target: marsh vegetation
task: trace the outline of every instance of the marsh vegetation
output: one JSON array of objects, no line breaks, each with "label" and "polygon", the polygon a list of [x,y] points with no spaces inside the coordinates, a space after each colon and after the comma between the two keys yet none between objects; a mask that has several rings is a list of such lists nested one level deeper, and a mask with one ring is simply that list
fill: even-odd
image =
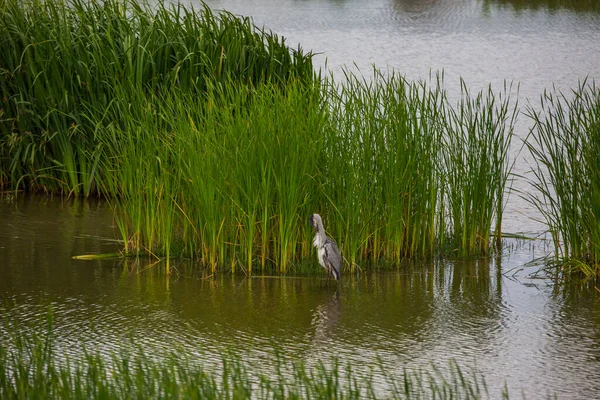
[{"label": "marsh vegetation", "polygon": [[566,94],[556,91],[550,91],[543,94],[541,110],[529,109],[529,115],[535,124],[526,144],[535,161],[533,168],[533,184],[537,191],[528,198],[535,205],[543,216],[554,243],[554,256],[549,259],[549,265],[590,278],[598,278],[600,271],[600,92],[593,82],[589,84],[584,81],[578,89]]}]

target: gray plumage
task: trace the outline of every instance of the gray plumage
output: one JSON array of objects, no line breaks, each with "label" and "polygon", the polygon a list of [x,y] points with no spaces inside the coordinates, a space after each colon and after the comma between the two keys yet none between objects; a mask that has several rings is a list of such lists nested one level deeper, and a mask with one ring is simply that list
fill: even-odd
[{"label": "gray plumage", "polygon": [[322,220],[319,214],[313,214],[309,219],[309,223],[316,230],[316,234],[313,240],[313,244],[317,249],[319,262],[328,272],[328,276],[332,275],[337,281],[340,277],[341,271],[341,256],[337,245],[334,240],[327,236],[324,229]]}]

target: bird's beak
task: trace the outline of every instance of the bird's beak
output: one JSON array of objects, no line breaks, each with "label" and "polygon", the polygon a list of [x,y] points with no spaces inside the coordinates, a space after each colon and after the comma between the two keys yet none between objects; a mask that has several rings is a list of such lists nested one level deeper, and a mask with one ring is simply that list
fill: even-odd
[{"label": "bird's beak", "polygon": [[313,227],[314,227],[313,218],[313,216],[311,215],[308,220],[309,224]]}]

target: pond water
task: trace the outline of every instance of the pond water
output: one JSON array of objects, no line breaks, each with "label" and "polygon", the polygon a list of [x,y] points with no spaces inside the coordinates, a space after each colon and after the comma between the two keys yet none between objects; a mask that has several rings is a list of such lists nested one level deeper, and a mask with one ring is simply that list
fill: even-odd
[{"label": "pond water", "polygon": [[[284,36],[291,47],[300,44],[304,50],[311,50],[316,53],[317,67],[325,67],[337,74],[343,66],[355,65],[365,74],[369,74],[372,64],[384,69],[392,68],[412,79],[423,79],[429,77],[430,72],[444,70],[448,83],[456,84],[459,77],[464,77],[469,87],[476,89],[487,87],[490,83],[499,88],[505,80],[519,82],[522,97],[536,100],[543,90],[554,85],[561,89],[574,88],[579,80],[586,77],[600,78],[600,7],[597,2],[586,0],[318,0],[305,1],[293,0],[207,0],[206,3],[216,10],[224,9],[238,15],[251,16],[256,25]],[[548,8],[547,4],[565,4],[565,6]],[[191,4],[197,8],[199,3],[192,0]]]},{"label": "pond water", "polygon": [[[485,377],[491,395],[497,395],[505,381],[512,395],[536,398],[554,392],[561,398],[600,398],[600,293],[593,288],[555,288],[550,281],[531,278],[532,268],[523,268],[527,262],[550,251],[544,242],[511,243],[501,257],[487,260],[422,264],[392,272],[347,276],[337,285],[318,278],[265,278],[221,277],[206,279],[183,262],[175,263],[179,273],[169,278],[160,274],[160,267],[116,261],[80,261],[71,259],[72,255],[113,252],[117,247],[110,209],[102,201],[68,202],[55,198],[21,198],[0,200],[0,300],[9,302],[18,319],[35,324],[46,312],[45,305],[53,305],[59,342],[66,353],[76,357],[84,345],[107,353],[136,344],[160,353],[176,347],[215,363],[228,348],[244,349],[246,360],[260,362],[266,352],[278,347],[285,356],[312,362],[335,355],[366,373],[379,356],[387,370],[426,368],[432,363],[443,368],[452,358],[467,369],[473,367]],[[547,8],[547,1],[505,0],[299,0],[210,1],[211,7],[254,17],[254,22],[285,36],[290,44],[301,43],[304,48],[320,52],[316,62],[338,75],[343,65],[354,64],[367,74],[371,64],[393,68],[411,78],[427,78],[431,70],[444,70],[450,88],[462,76],[471,88],[478,89],[490,84],[500,87],[505,79],[520,82],[520,102],[536,101],[543,90],[553,85],[566,91],[584,77],[600,78],[600,14],[593,2],[565,2],[569,7]],[[536,211],[515,194],[506,209],[505,230],[539,233],[544,227],[532,220]],[[519,140],[512,154],[518,158],[516,173],[527,172],[527,155],[518,154]],[[521,117],[517,134],[523,139],[530,125]],[[521,179],[514,185],[526,192],[528,185]]]},{"label": "pond water", "polygon": [[56,336],[60,350],[73,359],[80,357],[84,346],[108,354],[124,349],[141,347],[158,357],[173,349],[183,350],[210,365],[219,363],[222,352],[233,349],[244,354],[243,360],[266,369],[265,356],[278,349],[285,358],[313,363],[336,356],[352,364],[355,371],[365,374],[380,361],[386,370],[400,374],[404,368],[429,370],[432,363],[443,370],[453,359],[468,372],[472,367],[486,379],[491,396],[498,396],[505,382],[513,395],[524,393],[530,398],[556,393],[561,398],[593,398],[600,394],[600,305],[597,290],[568,287],[558,291],[549,281],[531,278],[532,269],[522,269],[526,262],[548,250],[542,243],[509,243],[504,256],[486,260],[419,264],[392,272],[366,273],[331,284],[322,278],[290,277],[249,278],[225,276],[206,279],[197,270],[191,273],[184,262],[174,262],[179,273],[167,278],[160,272],[162,267],[111,260],[93,261],[72,260],[73,255],[116,251],[110,209],[100,201],[66,202],[56,198],[21,198],[0,202],[0,298],[16,319],[44,331],[44,316],[50,304],[55,316]]}]

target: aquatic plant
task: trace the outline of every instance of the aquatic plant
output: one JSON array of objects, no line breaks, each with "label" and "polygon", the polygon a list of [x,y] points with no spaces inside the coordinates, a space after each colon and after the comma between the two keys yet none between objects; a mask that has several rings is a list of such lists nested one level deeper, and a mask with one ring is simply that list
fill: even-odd
[{"label": "aquatic plant", "polygon": [[307,201],[318,158],[322,114],[318,93],[302,82],[290,83],[284,93],[277,84],[250,86],[229,82],[229,84],[210,86],[203,96],[191,96],[175,93],[160,97],[149,97],[141,114],[142,108],[129,109],[115,105],[115,113],[120,113],[126,121],[122,127],[110,126],[111,134],[101,135],[101,143],[106,155],[98,179],[101,190],[116,195],[112,201],[126,246],[126,252],[165,255],[172,248],[178,249],[176,255],[195,258],[214,268],[218,265],[233,270],[241,268],[250,273],[254,264],[276,263],[281,272],[285,272],[289,262],[300,254],[298,243],[309,240],[305,220],[300,209]]},{"label": "aquatic plant", "polygon": [[346,72],[344,83],[337,86],[331,77],[328,82],[327,102],[332,110],[328,130],[333,130],[325,143],[327,157],[322,163],[322,195],[327,201],[322,203],[321,214],[329,216],[327,224],[333,236],[343,244],[343,253],[351,265],[367,260],[376,261],[383,259],[398,262],[404,258],[432,256],[437,249],[436,240],[443,232],[443,222],[440,217],[443,198],[441,183],[442,173],[439,156],[439,148],[443,135],[439,105],[442,89],[439,85],[430,88],[423,82],[409,82],[394,73],[388,76],[375,69],[373,77],[365,78]]},{"label": "aquatic plant", "polygon": [[[359,262],[384,260],[395,263],[407,258],[431,257],[449,250],[460,255],[488,254],[493,218],[499,238],[505,185],[511,168],[507,156],[514,119],[506,123],[510,100],[496,97],[490,91],[471,100],[466,92],[458,111],[450,105],[440,84],[411,83],[396,75],[385,77],[378,70],[370,82],[349,74],[340,86],[330,77],[317,87],[298,81],[288,83],[284,92],[275,83],[250,86],[233,82],[208,87],[203,96],[192,96],[175,91],[163,96],[148,95],[139,107],[114,101],[107,113],[124,122],[108,125],[107,132],[98,135],[102,155],[97,180],[103,192],[114,194],[113,203],[127,254],[172,255],[195,258],[214,268],[251,273],[256,264],[263,270],[276,264],[280,274],[301,266],[301,260],[311,256],[311,232],[305,218],[316,210],[324,214],[331,234],[342,247],[351,271]],[[102,120],[89,120],[103,133]]]},{"label": "aquatic plant", "polygon": [[600,278],[600,92],[594,82],[583,81],[578,88],[567,94],[555,90],[545,92],[541,100],[541,109],[530,107],[528,113],[535,125],[525,144],[534,158],[531,182],[536,191],[529,194],[527,198],[541,213],[554,242],[554,259],[552,263],[561,267],[567,272],[576,272],[588,278]]},{"label": "aquatic plant", "polygon": [[91,126],[88,121],[91,116],[105,124],[119,124],[121,120],[109,120],[107,112],[115,101],[140,106],[147,94],[167,93],[175,87],[190,93],[202,93],[209,83],[235,80],[250,84],[268,81],[284,82],[290,79],[313,80],[312,54],[287,47],[283,37],[256,28],[248,18],[238,17],[224,11],[215,16],[206,4],[196,11],[177,3],[169,5],[162,2],[152,5],[134,0],[83,1],[77,0],[52,1],[8,0],[0,3],[0,182],[15,189],[22,188],[88,195],[97,191],[95,181],[100,153],[98,146],[99,125]]},{"label": "aquatic plant", "polygon": [[488,254],[492,233],[498,246],[501,244],[503,211],[507,189],[514,161],[508,158],[518,112],[518,103],[511,101],[512,86],[506,83],[502,92],[494,93],[491,87],[471,97],[465,82],[461,81],[461,97],[456,107],[448,108],[442,122],[446,124],[443,153],[444,164],[453,244],[460,255]]}]

